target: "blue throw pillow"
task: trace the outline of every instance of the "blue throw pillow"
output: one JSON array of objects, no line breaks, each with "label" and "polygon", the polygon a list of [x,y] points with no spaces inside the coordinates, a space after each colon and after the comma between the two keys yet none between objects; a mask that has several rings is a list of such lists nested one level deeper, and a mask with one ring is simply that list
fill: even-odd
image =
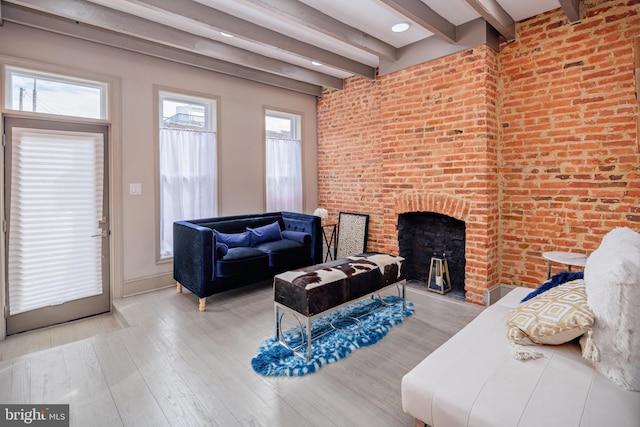
[{"label": "blue throw pillow", "polygon": [[537,288],[522,299],[520,303],[527,301],[532,298],[553,288],[567,282],[584,278],[584,272],[573,272],[561,271],[561,272],[553,276],[542,284],[541,286]]},{"label": "blue throw pillow", "polygon": [[241,247],[250,247],[250,233],[247,231],[240,233],[233,233],[229,234],[220,232],[216,230],[213,230],[216,236],[217,243],[224,243],[228,248]]},{"label": "blue throw pillow", "polygon": [[251,228],[247,227],[247,232],[249,232],[251,237],[250,238],[251,246],[253,247],[262,243],[270,242],[271,241],[282,240],[282,236],[279,223],[276,221],[274,223],[259,227],[255,228]]}]

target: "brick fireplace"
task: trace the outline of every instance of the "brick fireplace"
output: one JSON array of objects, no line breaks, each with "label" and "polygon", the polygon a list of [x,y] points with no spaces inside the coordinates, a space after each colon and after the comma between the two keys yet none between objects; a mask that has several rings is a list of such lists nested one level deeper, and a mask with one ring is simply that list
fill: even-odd
[{"label": "brick fireplace", "polygon": [[418,212],[430,212],[450,217],[465,223],[465,249],[464,282],[467,301],[482,304],[482,292],[499,283],[537,287],[545,277],[544,251],[561,250],[591,252],[606,233],[616,226],[629,226],[637,230],[640,223],[640,150],[637,139],[638,105],[635,95],[633,37],[640,37],[640,9],[625,1],[586,2],[587,12],[581,24],[569,25],[562,10],[551,11],[517,24],[517,41],[501,46],[501,52],[480,46],[386,75],[378,76],[375,81],[359,78],[348,79],[343,90],[325,90],[318,102],[318,179],[319,205],[329,210],[332,221],[342,211],[370,214],[368,249],[399,255],[398,224],[400,215]]},{"label": "brick fireplace", "polygon": [[[440,193],[424,192],[407,192],[395,198],[392,213],[388,216],[396,229],[396,236],[400,218],[406,215],[413,215],[420,213],[451,218],[464,224],[464,260],[459,263],[464,265],[463,270],[456,270],[456,279],[464,281],[464,288],[459,290],[470,301],[481,303],[483,291],[497,282],[497,276],[498,272],[496,260],[497,256],[497,234],[493,234],[482,221],[486,220],[490,217],[481,215],[482,211],[475,203],[464,198]],[[454,246],[446,246],[444,250],[449,250]],[[437,246],[437,251],[443,246]]]},{"label": "brick fireplace", "polygon": [[441,214],[430,212],[413,212],[398,215],[398,235],[399,253],[405,260],[407,282],[424,290],[429,290],[432,257],[446,259],[451,290],[445,295],[459,299],[466,299],[465,284],[465,269],[466,265],[465,238],[466,227],[463,221]]},{"label": "brick fireplace", "polygon": [[[337,162],[339,170],[327,164],[320,166],[319,188],[321,193],[328,191],[337,177],[340,183],[332,202],[321,202],[331,212],[346,210],[333,207],[351,205],[350,210],[370,214],[368,249],[399,255],[397,227],[399,215],[415,212],[429,212],[446,216],[465,222],[464,295],[468,301],[481,304],[484,290],[496,284],[498,279],[498,189],[496,96],[498,68],[497,53],[486,45],[380,77],[374,82],[351,78],[342,92],[325,93],[319,103],[318,118],[321,127],[319,151],[333,152],[332,162]],[[343,138],[344,123],[351,125],[348,139]],[[329,124],[333,120],[340,123],[334,127]],[[348,150],[343,144],[349,139]]]}]

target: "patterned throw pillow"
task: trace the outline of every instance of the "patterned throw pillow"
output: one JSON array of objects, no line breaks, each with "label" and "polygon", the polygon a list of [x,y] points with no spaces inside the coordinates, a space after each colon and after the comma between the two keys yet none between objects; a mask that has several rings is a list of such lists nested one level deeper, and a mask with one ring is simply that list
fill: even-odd
[{"label": "patterned throw pillow", "polygon": [[584,281],[580,279],[560,285],[537,296],[513,309],[506,323],[507,335],[512,343],[525,345],[540,344],[558,345],[572,340],[582,335],[592,327],[594,322],[594,316],[587,303]]}]

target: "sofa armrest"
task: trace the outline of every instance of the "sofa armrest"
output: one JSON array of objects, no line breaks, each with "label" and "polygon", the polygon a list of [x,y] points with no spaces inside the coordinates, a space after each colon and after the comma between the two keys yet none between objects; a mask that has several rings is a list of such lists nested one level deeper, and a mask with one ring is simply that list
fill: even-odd
[{"label": "sofa armrest", "polygon": [[213,251],[214,239],[213,232],[210,228],[204,227],[185,221],[176,221],[173,225],[174,240],[173,249],[174,279],[200,298],[206,297],[206,289],[214,278],[214,269],[215,251]]},{"label": "sofa armrest", "polygon": [[287,230],[281,232],[283,238],[286,239],[295,241],[306,245],[310,245],[311,241],[311,236],[309,233]]}]

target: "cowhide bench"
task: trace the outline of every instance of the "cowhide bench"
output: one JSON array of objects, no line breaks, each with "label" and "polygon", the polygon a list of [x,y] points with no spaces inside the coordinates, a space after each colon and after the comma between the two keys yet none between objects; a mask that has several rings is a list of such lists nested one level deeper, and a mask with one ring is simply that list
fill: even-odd
[{"label": "cowhide bench", "polygon": [[302,337],[302,348],[307,347],[306,355],[297,353],[308,360],[312,354],[312,340],[315,338],[310,336],[312,319],[360,299],[371,296],[390,286],[397,286],[403,303],[403,309],[406,308],[405,293],[406,274],[404,258],[380,253],[366,253],[359,255],[285,272],[274,277],[274,301],[276,320],[276,339],[282,344],[289,347],[282,337],[281,325],[284,314],[288,312],[305,317],[306,332],[298,320]]}]

